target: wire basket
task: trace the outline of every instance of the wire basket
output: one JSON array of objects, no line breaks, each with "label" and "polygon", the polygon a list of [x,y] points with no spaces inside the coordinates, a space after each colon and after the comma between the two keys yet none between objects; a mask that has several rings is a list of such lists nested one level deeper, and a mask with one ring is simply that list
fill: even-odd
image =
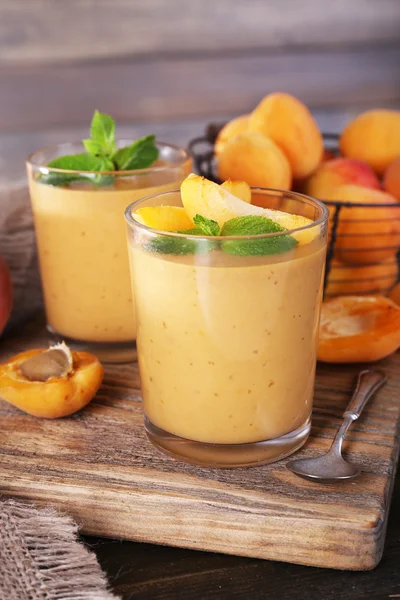
[{"label": "wire basket", "polygon": [[[363,295],[388,294],[399,280],[400,254],[400,204],[388,204],[354,203],[337,200],[324,201],[331,213],[324,285],[324,294],[326,298],[338,295]],[[217,175],[217,168],[214,152],[214,144],[218,134],[225,123],[212,123],[207,126],[203,136],[195,138],[188,144],[196,171],[201,175],[217,183],[221,183]],[[343,210],[349,215],[348,209],[368,208],[370,218],[363,222],[375,223],[386,221],[394,222],[399,226],[392,231],[384,234],[368,233],[341,233],[339,224],[345,222]],[[323,133],[324,147],[334,155],[339,157],[339,135],[330,133]],[[363,243],[361,248],[350,247],[352,241],[371,239],[377,240],[381,234],[386,239],[381,245],[369,245]],[[390,218],[382,219],[382,209],[391,207]],[[363,223],[362,219],[351,218],[352,223]],[[337,260],[338,255],[346,255],[345,262]],[[376,210],[377,218],[371,218],[371,210]],[[368,254],[376,257],[368,261]],[[383,260],[383,255],[388,255],[387,259]],[[382,261],[376,256],[382,255]],[[345,242],[350,242],[348,247]]]}]

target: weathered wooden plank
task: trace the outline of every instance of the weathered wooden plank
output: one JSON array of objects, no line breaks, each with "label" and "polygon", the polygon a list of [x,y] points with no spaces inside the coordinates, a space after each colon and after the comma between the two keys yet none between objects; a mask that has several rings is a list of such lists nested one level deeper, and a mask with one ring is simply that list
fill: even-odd
[{"label": "weathered wooden plank", "polygon": [[[382,553],[391,494],[399,447],[400,406],[398,400],[400,381],[400,353],[380,363],[389,376],[389,382],[366,408],[362,418],[353,425],[345,446],[347,457],[362,465],[363,473],[357,480],[338,484],[318,484],[300,479],[285,469],[285,461],[258,468],[233,470],[201,469],[172,460],[157,452],[144,435],[137,364],[107,366],[104,383],[95,400],[84,410],[69,418],[54,420],[35,419],[0,401],[0,493],[45,504],[51,503],[73,515],[82,524],[84,532],[157,543],[335,568],[361,570],[373,568],[379,561]],[[355,380],[357,366],[320,366],[318,367],[312,435],[301,455],[315,455],[327,449],[335,432]],[[38,320],[3,342],[0,347],[0,360],[23,349],[46,344],[48,335]]]},{"label": "weathered wooden plank", "polygon": [[313,107],[328,106],[376,106],[386,102],[400,102],[400,46],[332,52],[296,52],[272,55],[256,53],[251,55],[195,58],[189,57],[151,60],[143,59],[42,67],[0,67],[0,130],[20,130],[83,123],[87,123],[96,107],[104,111],[108,111],[121,121],[155,121],[232,113],[237,114],[251,110],[267,92],[284,90],[294,94]]},{"label": "weathered wooden plank", "polygon": [[400,9],[398,0],[337,0],[333,2],[286,0],[216,0],[203,0],[197,3],[184,0],[148,0],[144,2],[124,0],[78,0],[13,0],[0,3],[0,60],[10,63],[54,62],[142,54],[163,53],[214,52],[268,48],[281,48],[369,43],[398,41],[400,22]]}]

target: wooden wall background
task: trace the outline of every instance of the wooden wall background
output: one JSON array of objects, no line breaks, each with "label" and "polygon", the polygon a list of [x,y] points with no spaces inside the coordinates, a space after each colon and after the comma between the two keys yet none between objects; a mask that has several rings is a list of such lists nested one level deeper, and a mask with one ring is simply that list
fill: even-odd
[{"label": "wooden wall background", "polygon": [[204,123],[211,119],[220,119],[249,110],[269,91],[284,90],[296,94],[320,114],[345,114],[371,106],[400,106],[400,0],[0,0],[0,170],[42,142],[66,139],[86,128],[94,108],[110,112],[124,126],[148,131],[149,123],[155,124],[153,129],[169,135],[173,123],[180,122],[181,132],[178,142],[200,132]]}]

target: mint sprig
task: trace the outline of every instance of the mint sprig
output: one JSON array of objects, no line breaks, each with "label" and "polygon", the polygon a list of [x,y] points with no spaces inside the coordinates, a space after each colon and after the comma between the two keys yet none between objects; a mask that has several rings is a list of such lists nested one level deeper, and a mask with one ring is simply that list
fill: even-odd
[{"label": "mint sprig", "polygon": [[[291,235],[280,235],[256,239],[232,240],[221,243],[221,249],[228,254],[246,256],[258,256],[276,254],[288,251],[296,246],[297,242]],[[261,216],[253,216],[249,215],[232,219],[225,223],[221,231],[221,236],[251,236],[274,233],[284,233],[286,229],[272,220]]]},{"label": "mint sprig", "polygon": [[122,171],[144,169],[150,167],[157,159],[159,154],[154,135],[145,136],[136,140],[131,144],[125,147],[117,149],[115,137],[115,123],[111,116],[96,110],[93,116],[90,129],[91,138],[83,140],[83,144],[87,152],[58,157],[48,163],[47,167],[68,170],[78,171],[82,173],[59,173],[53,172],[41,174],[40,180],[51,185],[67,185],[73,181],[88,180],[97,185],[111,185],[115,178],[111,175],[100,175],[105,171]]},{"label": "mint sprig", "polygon": [[199,241],[182,238],[169,237],[167,235],[153,239],[144,246],[147,250],[164,254],[196,254],[208,252],[218,247],[228,254],[240,256],[257,256],[277,254],[291,250],[297,245],[297,241],[289,234],[256,239],[252,236],[273,233],[283,233],[287,230],[277,223],[265,217],[253,215],[233,218],[225,223],[221,229],[216,221],[211,220],[197,214],[193,220],[195,227],[191,229],[176,232],[186,235],[199,236],[211,238],[216,236],[227,237],[244,237],[249,239],[237,240],[199,240]]}]

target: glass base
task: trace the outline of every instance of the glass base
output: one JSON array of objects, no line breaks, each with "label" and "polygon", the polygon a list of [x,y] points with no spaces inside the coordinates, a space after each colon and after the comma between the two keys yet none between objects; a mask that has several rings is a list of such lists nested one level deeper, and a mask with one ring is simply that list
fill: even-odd
[{"label": "glass base", "polygon": [[51,333],[52,337],[51,343],[59,343],[64,341],[71,350],[88,352],[96,356],[101,362],[108,363],[125,363],[137,361],[137,353],[135,341],[130,342],[100,343],[76,340],[59,334],[49,325],[47,325],[47,330]]},{"label": "glass base", "polygon": [[215,444],[193,441],[173,435],[157,427],[145,416],[145,430],[151,442],[159,449],[168,455],[181,461],[200,466],[214,468],[232,468],[258,466],[278,461],[297,451],[306,441],[309,435],[312,423],[310,418],[299,428],[278,438],[246,444]]}]

